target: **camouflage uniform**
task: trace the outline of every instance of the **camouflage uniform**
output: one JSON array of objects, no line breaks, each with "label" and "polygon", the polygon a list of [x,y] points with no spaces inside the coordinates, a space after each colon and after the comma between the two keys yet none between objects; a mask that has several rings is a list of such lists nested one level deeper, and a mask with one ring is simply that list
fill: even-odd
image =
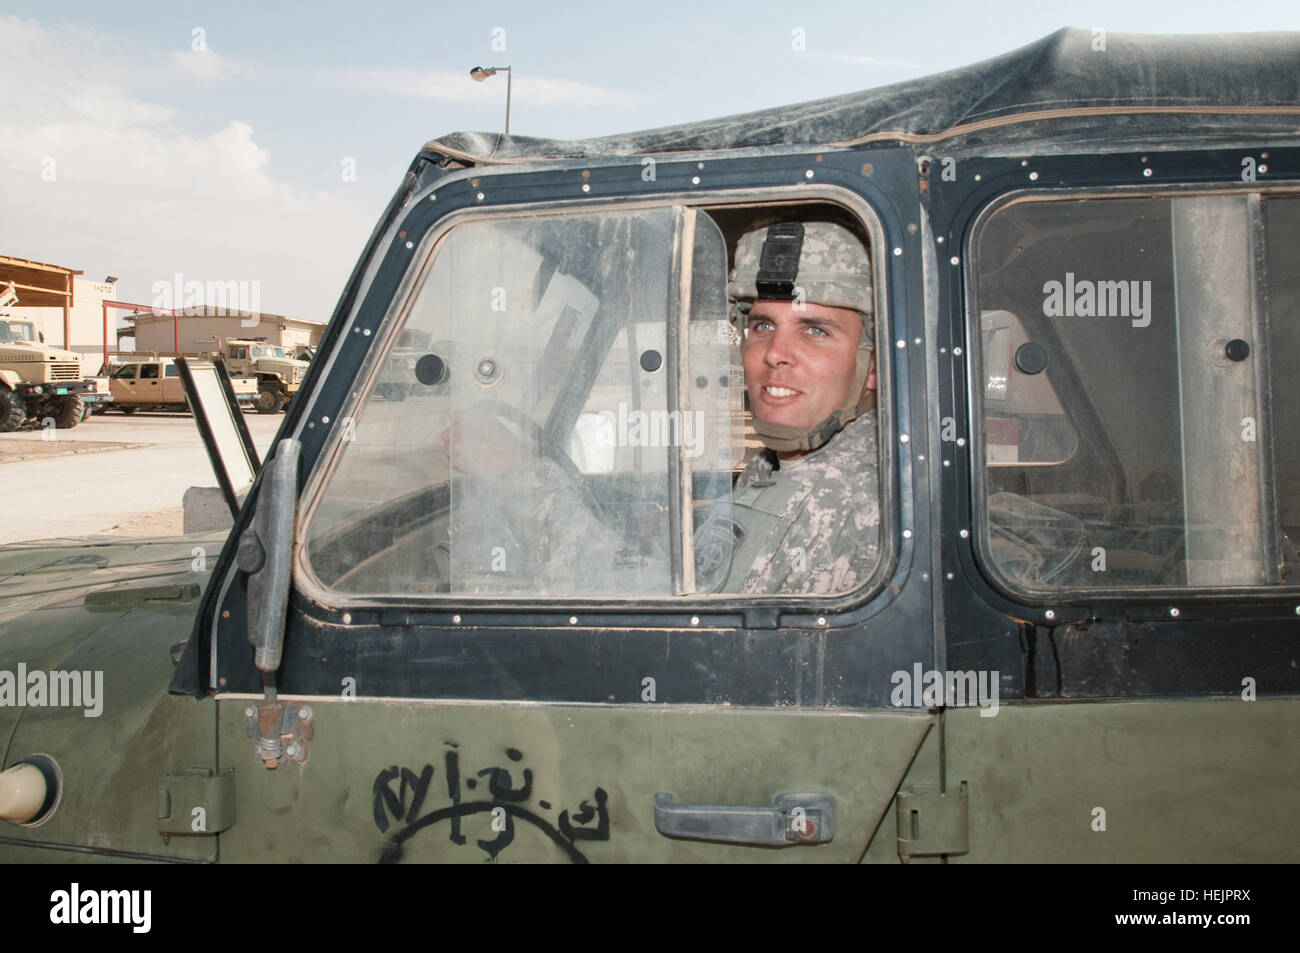
[{"label": "camouflage uniform", "polygon": [[[716,505],[696,532],[697,585],[700,592],[766,594],[827,594],[849,592],[866,581],[878,562],[880,524],[876,411],[870,410],[852,422],[819,449],[778,467],[776,454],[766,449],[748,463],[733,491],[731,505]],[[526,591],[555,596],[618,592],[666,595],[670,590],[667,554],[639,552],[600,519],[553,461],[541,459],[511,474],[508,492],[493,481],[479,484],[481,499],[462,493],[453,532],[461,570],[477,567],[478,586],[463,579],[456,592]],[[730,564],[709,571],[700,566],[708,539],[720,531],[730,542]],[[493,548],[501,542],[505,573],[487,572]],[[510,544],[512,539],[523,541],[523,553]]]},{"label": "camouflage uniform", "polygon": [[721,592],[826,594],[848,592],[866,581],[878,562],[880,521],[876,414],[873,409],[858,417],[819,449],[778,467],[776,454],[766,449],[748,463],[735,488],[731,518],[736,528],[731,574]]}]

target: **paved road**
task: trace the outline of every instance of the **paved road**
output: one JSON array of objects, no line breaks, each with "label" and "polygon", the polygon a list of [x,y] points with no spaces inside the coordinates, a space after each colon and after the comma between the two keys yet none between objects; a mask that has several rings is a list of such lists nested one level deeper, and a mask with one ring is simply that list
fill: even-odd
[{"label": "paved road", "polygon": [[[0,434],[0,475],[4,481],[4,515],[0,522],[0,543],[104,533],[133,520],[146,522],[151,514],[172,514],[157,536],[180,532],[178,514],[185,490],[192,486],[216,486],[216,480],[192,417],[184,413],[137,413],[129,417],[115,412],[93,416],[72,430],[58,430],[52,443],[45,442],[38,431]],[[285,416],[249,413],[244,416],[258,451],[263,456]],[[103,449],[105,444],[146,444],[132,449]],[[80,444],[86,452],[48,455],[60,448],[76,449]]]}]

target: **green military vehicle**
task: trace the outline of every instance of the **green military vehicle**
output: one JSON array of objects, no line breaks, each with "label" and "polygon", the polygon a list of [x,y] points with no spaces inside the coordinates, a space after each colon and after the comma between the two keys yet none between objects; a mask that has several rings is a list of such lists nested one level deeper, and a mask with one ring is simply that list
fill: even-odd
[{"label": "green military vehicle", "polygon": [[[1300,861],[1300,668],[1300,408],[1287,383],[1300,360],[1300,96],[1297,36],[1145,37],[1065,31],[991,61],[894,87],[669,129],[576,142],[457,133],[422,147],[353,271],[309,373],[228,536],[100,544],[30,543],[0,550],[0,735],[6,738],[0,859],[207,861],[1143,862]],[[712,515],[749,506],[733,486],[749,423],[728,283],[741,237],[796,215],[854,230],[870,250],[879,496],[860,498],[859,533],[878,533],[879,556],[852,585],[786,593],[729,591],[718,576],[748,539]]]},{"label": "green military vehicle", "polygon": [[225,339],[222,349],[231,378],[254,377],[258,383],[258,394],[255,404],[258,411],[265,414],[278,413],[286,407],[298,391],[309,363],[290,356],[283,347],[267,343],[264,339]]},{"label": "green military vehicle", "polygon": [[80,356],[73,352],[48,346],[31,321],[12,318],[0,318],[0,433],[18,430],[29,420],[37,422],[52,420],[56,428],[65,429],[74,427],[88,416],[93,406],[106,406],[113,399],[107,388],[97,379],[84,377]]}]

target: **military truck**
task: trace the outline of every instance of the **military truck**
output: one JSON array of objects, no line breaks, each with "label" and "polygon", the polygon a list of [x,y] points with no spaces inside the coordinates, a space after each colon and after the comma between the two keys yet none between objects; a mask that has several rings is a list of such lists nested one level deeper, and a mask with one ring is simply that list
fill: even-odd
[{"label": "military truck", "polygon": [[[187,409],[188,401],[174,358],[146,355],[114,367],[109,379],[114,406],[124,414],[130,414],[147,409]],[[259,386],[254,378],[236,377],[231,379],[232,388],[240,405],[252,405],[257,398]]]},{"label": "military truck", "polygon": [[40,422],[51,418],[58,429],[73,428],[88,415],[90,406],[107,404],[113,399],[97,380],[85,378],[79,354],[47,345],[30,320],[0,317],[0,432],[16,431],[29,420]]},{"label": "military truck", "polygon": [[309,362],[291,358],[282,346],[269,344],[263,339],[226,339],[221,348],[231,377],[252,377],[258,381],[258,395],[255,403],[258,412],[267,414],[280,412],[288,405],[300,386]]},{"label": "military truck", "polygon": [[[1300,123],[1297,35],[1106,38],[1070,29],[990,61],[898,86],[679,127],[579,142],[465,133],[422,147],[352,272],[308,375],[228,536],[83,547],[65,541],[0,550],[0,649],[13,686],[75,674],[81,701],[0,705],[8,801],[0,860],[445,861],[467,860],[720,862],[1300,861],[1299,639],[1300,407],[1287,385],[1300,358]],[[724,566],[741,540],[730,532],[697,541],[698,515],[729,504],[747,420],[726,285],[740,235],[793,215],[839,218],[869,242],[876,331],[879,499],[861,498],[862,532],[879,532],[880,557],[861,582],[841,592],[716,592],[696,547]],[[604,522],[603,535],[518,533],[562,491]],[[512,433],[530,454],[476,472],[459,453],[490,452],[489,431]],[[408,373],[409,399],[389,400],[380,390]],[[400,342],[410,329],[423,352],[412,365]],[[461,442],[443,435],[476,417],[478,429]]]}]

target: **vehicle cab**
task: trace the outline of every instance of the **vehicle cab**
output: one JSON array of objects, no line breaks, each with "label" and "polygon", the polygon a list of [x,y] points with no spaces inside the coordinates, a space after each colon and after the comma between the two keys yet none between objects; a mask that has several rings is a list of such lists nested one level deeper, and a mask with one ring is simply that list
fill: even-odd
[{"label": "vehicle cab", "polygon": [[[378,224],[220,555],[169,553],[169,575],[132,595],[104,553],[83,611],[118,612],[103,639],[131,639],[134,668],[105,686],[123,702],[107,759],[74,717],[26,716],[11,729],[10,763],[44,754],[63,765],[62,804],[10,836],[11,855],[69,844],[169,859],[410,861],[717,862],[1293,861],[1300,859],[1297,784],[1300,483],[1296,406],[1285,384],[1300,356],[1293,260],[1300,240],[1300,93],[1295,36],[1117,37],[1100,57],[1088,31],[1064,30],[1014,53],[919,82],[737,117],[580,143],[460,133],[426,143]],[[859,235],[871,262],[879,399],[872,419],[876,492],[859,494],[856,532],[879,534],[878,556],[851,585],[788,593],[727,589],[724,569],[748,542],[726,517],[743,505],[735,478],[757,454],[728,282],[742,234],[797,215],[834,219]],[[31,651],[55,652],[16,624],[5,633]],[[793,567],[809,555],[792,549],[767,555]]]}]

